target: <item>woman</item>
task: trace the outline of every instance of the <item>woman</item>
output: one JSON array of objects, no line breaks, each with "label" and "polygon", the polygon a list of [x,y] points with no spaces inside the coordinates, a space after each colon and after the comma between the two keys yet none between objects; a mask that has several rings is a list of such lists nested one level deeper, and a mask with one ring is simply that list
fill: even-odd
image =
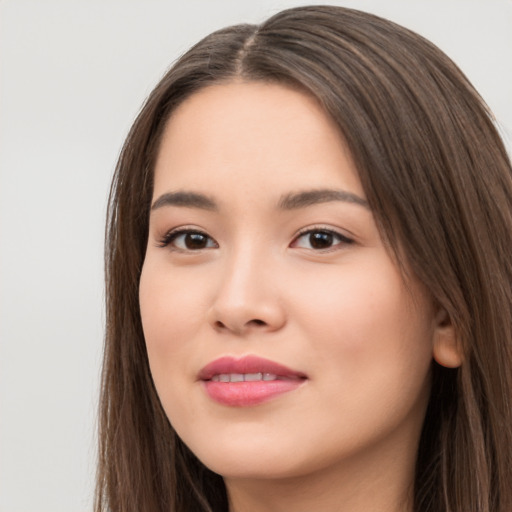
[{"label": "woman", "polygon": [[112,189],[107,238],[107,327],[100,425],[100,456],[97,510],[128,511],[388,510],[505,512],[512,508],[512,411],[511,407],[512,373],[512,175],[509,161],[486,106],[456,66],[433,45],[402,27],[368,14],[336,7],[307,7],[283,11],[259,26],[234,26],[207,36],[179,60],[150,95],[123,147]]}]

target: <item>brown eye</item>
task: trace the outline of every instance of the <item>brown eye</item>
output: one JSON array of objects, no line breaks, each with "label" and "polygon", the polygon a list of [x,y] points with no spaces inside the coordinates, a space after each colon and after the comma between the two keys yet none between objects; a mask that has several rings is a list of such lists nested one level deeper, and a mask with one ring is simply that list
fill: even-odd
[{"label": "brown eye", "polygon": [[334,248],[345,245],[352,244],[353,240],[337,232],[323,229],[311,229],[303,233],[294,240],[291,247],[302,248],[319,251]]},{"label": "brown eye", "polygon": [[333,234],[326,232],[313,232],[309,234],[309,242],[310,246],[314,249],[324,249],[328,248],[332,246],[334,241],[334,237]]},{"label": "brown eye", "polygon": [[209,236],[203,232],[190,230],[182,230],[178,231],[172,232],[166,236],[160,245],[162,247],[168,246],[173,249],[181,251],[196,251],[206,249],[214,248],[218,247],[217,243]]},{"label": "brown eye", "polygon": [[184,235],[183,236],[183,242],[186,248],[190,250],[194,250],[203,249],[207,247],[208,243],[208,237],[200,233],[189,233]]}]

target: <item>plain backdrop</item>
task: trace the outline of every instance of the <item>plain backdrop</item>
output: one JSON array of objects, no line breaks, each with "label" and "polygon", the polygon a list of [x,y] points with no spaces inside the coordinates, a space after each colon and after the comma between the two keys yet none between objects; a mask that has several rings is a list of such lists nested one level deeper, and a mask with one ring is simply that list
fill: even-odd
[{"label": "plain backdrop", "polygon": [[[103,332],[103,227],[108,187],[120,146],[141,104],[166,68],[195,41],[217,28],[240,22],[256,23],[283,8],[299,5],[295,0],[166,0],[0,0],[0,439],[0,512],[82,512],[91,510],[94,481],[96,412]],[[363,0],[330,2],[373,12],[398,22],[431,39],[460,65],[495,113],[500,129],[510,149],[512,128],[512,2],[508,0],[427,0]]]}]

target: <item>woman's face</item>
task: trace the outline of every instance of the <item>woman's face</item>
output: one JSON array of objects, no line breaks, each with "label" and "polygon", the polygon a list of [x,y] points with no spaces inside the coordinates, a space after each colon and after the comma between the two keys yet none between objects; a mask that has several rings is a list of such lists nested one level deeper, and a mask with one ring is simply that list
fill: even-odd
[{"label": "woman's face", "polygon": [[438,327],[432,302],[422,286],[413,280],[405,284],[382,241],[356,171],[340,133],[315,100],[305,93],[280,85],[237,82],[209,87],[193,95],[175,111],[165,131],[156,164],[148,244],[140,284],[140,308],[152,375],[164,409],[177,433],[202,462],[228,479],[304,476],[317,471],[346,469],[363,460],[377,464],[403,458],[412,466],[428,399],[433,345]]}]

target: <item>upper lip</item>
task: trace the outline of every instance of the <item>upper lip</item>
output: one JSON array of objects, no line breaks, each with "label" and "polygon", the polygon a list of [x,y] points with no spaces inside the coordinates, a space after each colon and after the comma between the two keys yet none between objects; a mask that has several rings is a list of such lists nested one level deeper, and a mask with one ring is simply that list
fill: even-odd
[{"label": "upper lip", "polygon": [[201,369],[198,376],[199,380],[208,381],[215,375],[228,374],[243,374],[266,373],[288,378],[307,378],[304,373],[291,369],[283,365],[273,361],[253,355],[238,358],[227,356],[219,358],[211,362]]}]

